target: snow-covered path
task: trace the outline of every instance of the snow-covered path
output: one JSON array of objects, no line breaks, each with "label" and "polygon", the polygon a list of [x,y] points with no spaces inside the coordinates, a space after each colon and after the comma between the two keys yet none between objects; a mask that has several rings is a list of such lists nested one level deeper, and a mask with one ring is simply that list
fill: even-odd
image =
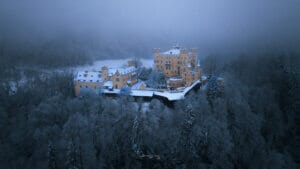
[{"label": "snow-covered path", "polygon": [[[156,95],[157,96],[163,97],[171,101],[181,100],[185,98],[185,95],[197,85],[201,83],[200,80],[196,80],[191,86],[187,87],[182,91],[174,92],[176,91],[167,91],[169,90],[164,91],[148,90],[131,90],[130,96],[140,97],[152,97]],[[101,92],[105,94],[120,94],[121,90],[119,89],[107,90],[109,89],[103,89]]]}]

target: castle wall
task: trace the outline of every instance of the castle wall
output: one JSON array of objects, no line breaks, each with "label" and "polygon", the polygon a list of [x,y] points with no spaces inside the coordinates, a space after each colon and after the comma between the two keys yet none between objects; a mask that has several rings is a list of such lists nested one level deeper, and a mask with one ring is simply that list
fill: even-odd
[{"label": "castle wall", "polygon": [[96,93],[100,86],[100,83],[98,82],[82,82],[76,81],[74,82],[75,90],[75,94],[77,97],[80,93],[81,92],[84,90],[88,89]]}]

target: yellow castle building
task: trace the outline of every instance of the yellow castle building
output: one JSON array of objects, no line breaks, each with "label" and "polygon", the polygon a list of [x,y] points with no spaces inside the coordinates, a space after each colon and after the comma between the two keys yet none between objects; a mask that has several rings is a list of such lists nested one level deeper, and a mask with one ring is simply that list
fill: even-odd
[{"label": "yellow castle building", "polygon": [[[137,70],[138,62],[137,60],[129,60],[127,66],[116,68],[108,68],[107,66],[103,66],[100,71],[86,71],[78,72],[74,79],[75,93],[76,97],[82,93],[90,92],[95,93],[100,93],[102,89],[112,90],[116,89],[120,89],[124,87],[129,87],[135,90],[145,90],[147,86],[144,82],[138,80]],[[179,87],[186,87],[191,86],[195,81],[200,80],[201,74],[201,68],[198,61],[197,54],[197,49],[191,49],[189,52],[185,49],[176,46],[171,49],[165,52],[160,52],[159,48],[154,50],[154,69],[162,72],[167,78],[167,85],[168,89],[175,89]]]},{"label": "yellow castle building", "polygon": [[[74,79],[75,95],[78,96],[81,94],[84,94],[88,92],[91,93],[97,93],[101,92],[101,89],[107,89],[111,90],[116,89],[120,89],[123,87],[129,86],[127,87],[137,86],[138,79],[136,69],[137,68],[133,65],[135,62],[131,61],[128,61],[128,66],[121,67],[117,68],[109,68],[105,66],[102,67],[101,70],[97,71],[82,71],[78,72]],[[145,88],[144,84],[137,87],[135,88],[139,89],[141,89]]]},{"label": "yellow castle building", "polygon": [[125,86],[129,86],[129,87],[135,84],[138,80],[136,69],[134,66],[125,67],[121,68],[109,68],[105,66],[103,66],[101,70],[101,76],[103,83],[103,87],[106,88],[111,89],[116,88],[114,89],[119,89]]},{"label": "yellow castle building", "polygon": [[102,85],[101,72],[99,71],[80,71],[82,72],[78,72],[74,79],[75,95],[77,96],[81,93],[86,93],[88,92],[93,93],[97,93],[100,89]]},{"label": "yellow castle building", "polygon": [[197,58],[197,49],[194,48],[189,51],[186,50],[177,46],[174,46],[173,48],[165,52],[160,52],[160,50],[158,49],[154,49],[154,69],[160,71],[162,71],[167,78],[168,78],[167,83],[168,88],[172,89],[173,88],[190,86],[192,84],[196,81],[200,79],[201,75],[201,68]]}]

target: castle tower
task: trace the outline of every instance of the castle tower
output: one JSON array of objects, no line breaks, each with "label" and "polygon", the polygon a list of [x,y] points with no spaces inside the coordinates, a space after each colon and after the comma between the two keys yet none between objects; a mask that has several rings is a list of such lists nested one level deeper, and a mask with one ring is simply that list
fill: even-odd
[{"label": "castle tower", "polygon": [[167,78],[169,78],[168,83],[169,81],[168,86],[171,87],[178,87],[178,82],[175,86],[175,79],[177,83],[179,79],[182,79],[182,84],[185,84],[185,86],[188,86],[195,82],[196,80],[200,79],[201,70],[200,65],[198,67],[198,61],[197,57],[198,53],[196,48],[193,48],[189,50],[182,48],[177,45],[175,45],[169,50],[161,53],[159,49],[154,49],[154,69],[159,70],[157,71],[162,71]]},{"label": "castle tower", "polygon": [[101,69],[101,75],[102,81],[104,81],[108,80],[108,68],[105,66],[104,65]]},{"label": "castle tower", "polygon": [[160,52],[160,49],[159,48],[155,48],[154,51],[154,56],[158,56]]},{"label": "castle tower", "polygon": [[160,55],[160,49],[159,48],[155,48],[154,51],[154,69],[158,70],[159,69]]}]

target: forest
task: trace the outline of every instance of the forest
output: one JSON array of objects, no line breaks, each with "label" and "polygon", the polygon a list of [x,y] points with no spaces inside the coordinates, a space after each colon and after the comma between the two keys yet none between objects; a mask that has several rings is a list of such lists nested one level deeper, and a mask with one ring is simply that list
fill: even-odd
[{"label": "forest", "polygon": [[[172,106],[168,106],[161,101],[156,99],[148,101],[149,106],[147,110],[142,109],[146,101],[125,95],[115,98],[110,97],[89,95],[80,98],[74,97],[73,76],[72,72],[56,73],[45,73],[31,70],[21,69],[8,65],[0,68],[0,164],[1,168],[13,169],[21,168],[26,169],[37,168],[58,169],[62,168],[77,169],[107,169],[118,168],[131,169],[164,168],[168,169],[179,168],[267,168],[299,168],[300,159],[299,148],[300,139],[299,90],[299,80],[300,58],[298,53],[289,53],[281,54],[267,53],[263,55],[242,55],[228,58],[218,55],[209,55],[201,60],[204,73],[210,77],[205,90],[190,93],[184,100],[174,102]],[[224,85],[219,85],[215,79],[220,76],[224,78]],[[11,81],[17,86],[16,92],[11,93]],[[26,77],[26,83],[19,82],[22,76]]]},{"label": "forest", "polygon": [[[296,169],[300,168],[300,23],[300,0],[187,0],[142,0],[0,0],[0,169],[258,169]],[[197,48],[202,70],[208,80],[199,89],[191,92],[182,100],[174,102],[154,98],[147,100],[128,96],[129,90],[125,90],[117,97],[87,94],[81,97],[75,97],[73,80],[76,68],[92,66],[97,61],[134,58],[141,59],[153,59],[155,47],[165,51],[176,45],[188,49]],[[138,76],[150,87],[159,88],[167,84],[161,73],[145,68],[138,72]]]}]

